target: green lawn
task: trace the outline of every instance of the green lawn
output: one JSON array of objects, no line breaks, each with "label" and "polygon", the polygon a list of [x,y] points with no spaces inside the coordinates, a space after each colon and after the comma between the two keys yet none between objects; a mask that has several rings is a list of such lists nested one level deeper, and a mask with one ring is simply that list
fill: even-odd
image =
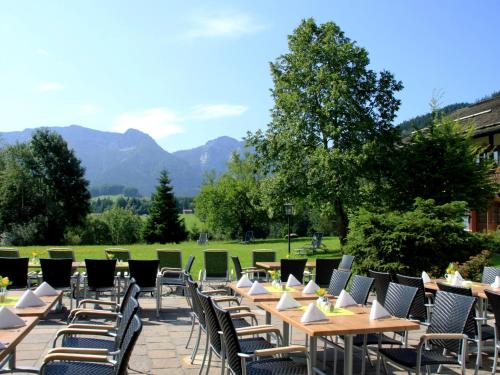
[{"label": "green lawn", "polygon": [[[286,257],[287,253],[287,241],[282,239],[268,239],[266,240],[257,240],[249,244],[242,244],[238,241],[210,241],[208,245],[198,245],[195,241],[183,242],[177,245],[163,245],[155,244],[151,245],[141,244],[117,246],[104,245],[84,246],[73,246],[77,260],[83,260],[87,258],[101,259],[104,258],[104,249],[111,247],[121,247],[129,249],[134,259],[156,259],[156,249],[163,248],[174,248],[183,250],[183,262],[185,262],[190,254],[196,256],[192,271],[193,277],[197,278],[199,272],[203,266],[203,250],[210,249],[225,249],[229,251],[229,255],[237,255],[243,267],[251,266],[251,254],[253,249],[271,249],[275,251],[277,260]],[[323,244],[330,250],[325,254],[318,255],[321,257],[341,257],[339,241],[337,237],[323,237]],[[34,250],[38,257],[47,257],[47,251],[48,247],[32,246],[26,247],[19,247],[21,256],[27,256],[31,258]],[[310,244],[311,238],[293,239],[291,246],[293,259],[293,250],[302,246]],[[229,258],[229,263],[231,270],[233,267],[232,262]],[[316,258],[316,256],[309,256],[310,260]]]},{"label": "green lawn", "polygon": [[191,230],[195,224],[199,231],[203,228],[203,224],[199,218],[196,215],[192,214],[181,214],[180,217],[185,220],[184,221],[186,229],[186,230],[191,231]]}]

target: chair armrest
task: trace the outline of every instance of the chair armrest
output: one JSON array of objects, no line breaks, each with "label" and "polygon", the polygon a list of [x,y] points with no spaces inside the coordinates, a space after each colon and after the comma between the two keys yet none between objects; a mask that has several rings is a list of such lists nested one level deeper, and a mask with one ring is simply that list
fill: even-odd
[{"label": "chair armrest", "polygon": [[107,349],[91,348],[84,348],[64,347],[59,347],[55,348],[49,349],[48,354],[62,353],[85,354],[106,355],[109,353]]},{"label": "chair armrest", "polygon": [[279,354],[293,353],[294,352],[308,353],[308,349],[304,346],[298,345],[290,345],[290,346],[274,348],[257,350],[254,352],[255,356],[259,357],[264,356],[273,356]]},{"label": "chair armrest", "polygon": [[269,333],[273,333],[277,335],[281,335],[281,333],[279,329],[275,327],[271,326],[252,326],[254,327],[249,327],[246,329],[236,330],[237,335],[239,336],[252,335]]},{"label": "chair armrest", "polygon": [[66,328],[59,330],[56,334],[56,339],[61,336],[64,335],[74,335],[79,334],[86,335],[107,336],[108,336],[110,332],[109,330],[102,329],[93,329],[73,328]]},{"label": "chair armrest", "polygon": [[239,300],[237,297],[231,296],[224,296],[222,297],[214,297],[212,300],[217,303],[222,302],[234,302],[238,304],[239,304]]},{"label": "chair armrest", "polygon": [[166,267],[162,267],[160,271],[161,273],[166,272],[177,272],[181,273],[183,271],[182,268]]},{"label": "chair armrest", "polygon": [[203,290],[202,293],[208,295],[220,294],[224,294],[227,295],[228,291],[225,289],[214,289],[212,290]]},{"label": "chair armrest", "polygon": [[71,323],[64,329],[68,328],[77,329],[94,329],[101,330],[116,331],[116,327],[114,326],[103,324],[85,324]]},{"label": "chair armrest", "polygon": [[100,317],[113,318],[118,318],[119,314],[115,312],[100,310],[80,310],[75,313],[74,316],[75,319],[81,316],[87,316],[91,315]]},{"label": "chair armrest", "polygon": [[115,302],[103,300],[91,299],[84,299],[80,301],[78,305],[78,308],[82,307],[84,305],[89,304],[106,305],[119,307],[119,305]]},{"label": "chair armrest", "polygon": [[459,333],[426,333],[421,336],[419,345],[429,340],[460,340],[467,339],[467,335]]},{"label": "chair armrest", "polygon": [[236,319],[248,317],[252,317],[255,318],[255,314],[250,312],[240,312],[242,313],[237,313],[231,314],[231,319]]},{"label": "chair armrest", "polygon": [[250,307],[246,306],[241,306],[242,305],[238,306],[230,306],[224,307],[224,310],[229,311],[240,311],[242,310],[250,312],[251,311]]},{"label": "chair armrest", "polygon": [[55,354],[48,354],[43,360],[44,365],[49,362],[58,360],[65,361],[72,361],[89,362],[110,363],[107,356],[101,355],[80,354],[59,353]]}]

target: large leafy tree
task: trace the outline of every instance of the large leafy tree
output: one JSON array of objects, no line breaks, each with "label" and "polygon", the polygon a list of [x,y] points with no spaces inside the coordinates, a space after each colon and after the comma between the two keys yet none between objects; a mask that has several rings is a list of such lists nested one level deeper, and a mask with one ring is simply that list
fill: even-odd
[{"label": "large leafy tree", "polygon": [[[279,57],[270,67],[274,85],[272,92],[275,104],[272,110],[272,120],[265,132],[259,131],[248,136],[248,142],[255,146],[260,162],[268,168],[272,185],[277,187],[272,193],[281,206],[285,200],[306,198],[322,206],[328,206],[335,215],[340,237],[343,242],[347,234],[348,210],[359,203],[359,190],[363,175],[370,177],[374,175],[366,172],[366,163],[372,150],[385,151],[392,148],[398,135],[391,125],[400,103],[394,94],[403,88],[401,82],[395,80],[392,74],[386,71],[377,73],[368,68],[369,60],[367,51],[345,36],[338,26],[333,22],[317,25],[313,19],[303,20],[288,40],[289,52]],[[378,164],[371,160],[371,167],[376,169]]]},{"label": "large leafy tree", "polygon": [[149,210],[149,215],[146,222],[144,230],[144,239],[149,243],[169,243],[173,242],[177,243],[187,239],[187,234],[183,220],[180,216],[180,212],[176,205],[175,199],[167,172],[166,170],[162,170],[159,179],[159,183],[151,198],[151,206]]}]

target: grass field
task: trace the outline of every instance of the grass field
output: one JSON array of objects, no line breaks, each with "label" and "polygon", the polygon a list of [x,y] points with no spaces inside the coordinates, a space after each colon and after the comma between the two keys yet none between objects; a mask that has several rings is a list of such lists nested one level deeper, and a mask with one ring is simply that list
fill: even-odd
[{"label": "grass field", "polygon": [[186,230],[191,231],[194,225],[195,226],[196,226],[199,230],[203,228],[203,224],[199,218],[196,215],[192,214],[181,214],[180,217],[185,220],[184,221],[186,229]]}]

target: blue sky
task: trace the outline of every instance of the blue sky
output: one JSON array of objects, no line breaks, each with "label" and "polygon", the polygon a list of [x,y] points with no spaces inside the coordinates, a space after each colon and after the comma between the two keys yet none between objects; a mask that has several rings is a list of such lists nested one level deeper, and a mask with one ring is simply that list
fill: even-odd
[{"label": "blue sky", "polygon": [[399,96],[403,100],[396,123],[428,111],[430,100],[437,91],[443,105],[460,101],[472,101],[500,89],[500,21],[500,2],[495,0],[469,1],[454,0],[304,1],[72,1],[21,2],[12,0],[0,2],[0,132],[43,126],[64,126],[76,124],[100,130],[123,132],[131,126],[149,134],[168,151],[191,148],[223,135],[241,138],[249,131],[267,127],[271,107],[269,63],[287,51],[287,37],[304,18],[314,17],[317,22],[335,21],[349,37],[368,50],[373,70],[390,70],[406,86]]}]

